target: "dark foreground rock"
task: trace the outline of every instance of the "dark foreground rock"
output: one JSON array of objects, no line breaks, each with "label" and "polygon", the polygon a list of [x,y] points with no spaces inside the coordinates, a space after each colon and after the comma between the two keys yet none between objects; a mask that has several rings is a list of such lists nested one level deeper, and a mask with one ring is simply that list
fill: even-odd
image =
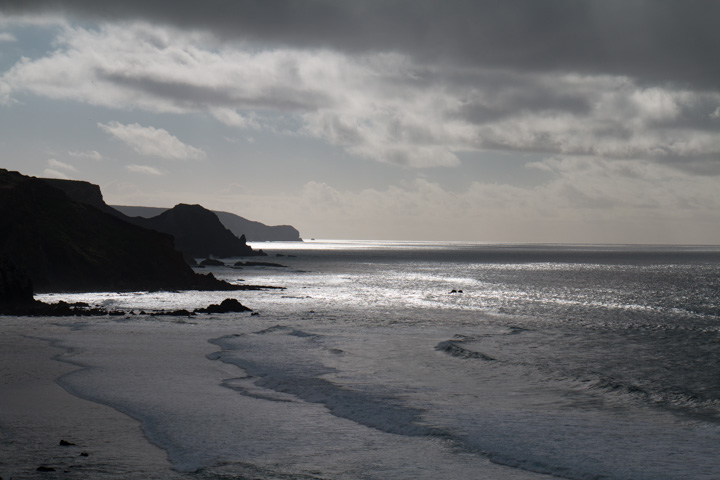
[{"label": "dark foreground rock", "polygon": [[216,314],[220,313],[243,312],[252,311],[251,309],[241,304],[237,299],[227,298],[220,303],[222,304],[212,304],[205,308],[201,309],[196,309],[194,313],[203,313]]},{"label": "dark foreground rock", "polygon": [[100,307],[91,307],[85,303],[79,303],[69,304],[63,301],[51,304],[34,300],[29,304],[0,305],[0,315],[22,316],[41,317],[39,316],[51,317],[90,316],[125,316],[127,312],[120,310],[110,310]]},{"label": "dark foreground rock", "polygon": [[0,310],[30,305],[34,302],[32,282],[26,273],[15,266],[15,264],[6,258],[0,258]]}]

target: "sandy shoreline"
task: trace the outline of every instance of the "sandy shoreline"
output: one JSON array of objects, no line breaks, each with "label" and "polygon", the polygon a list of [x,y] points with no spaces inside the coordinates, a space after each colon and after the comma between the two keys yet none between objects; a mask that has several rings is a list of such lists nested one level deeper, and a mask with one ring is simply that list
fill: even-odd
[{"label": "sandy shoreline", "polygon": [[[172,468],[163,450],[149,443],[142,433],[139,422],[110,407],[79,398],[65,391],[55,380],[79,367],[59,360],[68,353],[62,349],[51,346],[48,340],[53,334],[67,332],[67,328],[57,325],[57,319],[12,317],[0,317],[0,478],[175,478],[180,476]],[[61,439],[76,445],[60,446]],[[47,471],[38,471],[38,467],[46,467]]]}]

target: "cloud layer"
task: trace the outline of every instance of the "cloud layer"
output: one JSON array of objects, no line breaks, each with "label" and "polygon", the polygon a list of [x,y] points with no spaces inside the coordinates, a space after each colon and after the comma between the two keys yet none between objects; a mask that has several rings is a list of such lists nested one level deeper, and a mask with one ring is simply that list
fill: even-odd
[{"label": "cloud layer", "polygon": [[542,0],[517,0],[510,2],[479,0],[449,0],[442,2],[427,0],[366,0],[358,2],[280,0],[271,2],[252,0],[204,3],[187,0],[125,0],[121,2],[98,2],[90,0],[5,0],[0,8],[8,14],[59,12],[101,21],[139,20],[212,33],[222,39],[250,41],[276,48],[330,49],[355,55],[379,52],[396,52],[411,57],[414,61],[531,72],[555,72],[588,75],[604,74],[630,77],[655,83],[670,81],[714,90],[720,83],[720,71],[712,67],[717,60],[715,49],[707,47],[720,44],[720,33],[715,20],[720,17],[720,4],[703,0],[666,1],[646,0]]},{"label": "cloud layer", "polygon": [[[719,174],[720,166],[720,90],[694,90],[667,83],[649,86],[628,76],[533,71],[426,63],[420,58],[400,53],[369,53],[351,56],[338,51],[285,48],[259,49],[250,43],[218,44],[206,34],[152,26],[145,23],[106,24],[98,29],[67,27],[57,41],[57,49],[41,59],[23,59],[1,77],[0,86],[6,98],[27,92],[58,99],[70,99],[108,107],[174,113],[204,113],[227,125],[242,128],[272,128],[279,115],[300,120],[300,130],[359,156],[408,167],[457,166],[459,152],[496,150],[654,160],[697,172]],[[103,129],[131,145],[138,153],[173,158],[203,158],[204,152],[184,144],[166,132],[133,125],[101,125]]]}]

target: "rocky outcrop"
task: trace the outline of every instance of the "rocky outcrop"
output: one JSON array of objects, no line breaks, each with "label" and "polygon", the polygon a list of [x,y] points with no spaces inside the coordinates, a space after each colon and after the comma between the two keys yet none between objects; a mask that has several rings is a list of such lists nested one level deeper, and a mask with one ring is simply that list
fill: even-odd
[{"label": "rocky outcrop", "polygon": [[[222,224],[234,234],[239,237],[245,235],[247,241],[255,242],[262,241],[302,241],[298,230],[289,225],[269,226],[259,222],[246,219],[238,215],[232,213],[221,211],[213,211],[218,217]],[[118,206],[114,205],[113,208],[122,213],[130,217],[138,217],[149,218],[157,216],[168,210],[167,208],[132,206]]]},{"label": "rocky outcrop", "polygon": [[251,261],[245,262],[239,261],[233,264],[236,267],[276,267],[287,268],[286,266],[281,264],[270,262],[261,262]]},{"label": "rocky outcrop", "polygon": [[74,201],[92,206],[107,213],[114,213],[114,209],[106,204],[104,200],[99,186],[88,182],[83,181],[47,178],[42,178],[44,182],[62,191]]},{"label": "rocky outcrop", "polygon": [[77,201],[47,181],[0,169],[0,256],[12,261],[12,266],[4,266],[3,289],[23,298],[23,274],[29,279],[36,292],[63,291],[119,291],[192,289],[211,290],[231,290],[237,287],[218,280],[212,276],[195,274],[174,246],[172,236],[130,224],[88,203]]},{"label": "rocky outcrop", "polygon": [[247,244],[244,236],[237,237],[221,223],[216,214],[199,205],[179,204],[157,216],[147,219],[139,217],[126,219],[136,224],[154,230],[172,235],[175,240],[175,247],[186,255],[196,258],[215,257],[225,258],[231,257],[251,256],[257,254]]},{"label": "rocky outcrop", "polygon": [[225,266],[225,263],[221,261],[214,259],[210,258],[206,258],[199,263],[200,266]]},{"label": "rocky outcrop", "polygon": [[193,312],[198,313],[206,313],[213,314],[222,313],[241,312],[252,311],[251,309],[241,304],[237,299],[227,298],[220,303],[222,304],[212,304],[205,308],[197,309]]},{"label": "rocky outcrop", "polygon": [[216,211],[217,216],[226,227],[236,235],[245,235],[248,241],[302,241],[298,230],[289,225],[268,226],[258,222],[249,220],[229,212]]},{"label": "rocky outcrop", "polygon": [[130,223],[159,232],[170,234],[174,237],[175,248],[182,252],[190,265],[194,265],[194,258],[212,255],[220,257],[237,256],[249,256],[255,254],[244,238],[229,231],[217,218],[215,214],[199,205],[178,205],[172,209],[149,209],[145,211],[155,213],[149,218],[132,216],[105,204],[99,186],[81,181],[53,179],[42,179],[47,183],[61,190],[73,200],[96,208]]}]

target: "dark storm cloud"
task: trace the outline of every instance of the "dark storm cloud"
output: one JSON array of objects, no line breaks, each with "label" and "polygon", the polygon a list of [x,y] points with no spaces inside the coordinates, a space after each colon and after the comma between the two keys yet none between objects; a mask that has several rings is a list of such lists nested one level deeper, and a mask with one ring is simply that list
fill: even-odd
[{"label": "dark storm cloud", "polygon": [[553,0],[477,1],[369,0],[354,2],[327,0],[261,0],[229,1],[125,0],[113,3],[90,0],[5,0],[0,8],[8,12],[63,11],[95,19],[138,19],[208,30],[225,39],[241,39],[287,46],[320,48],[324,47],[354,52],[396,51],[409,54],[419,60],[533,71],[556,71],[598,74],[626,75],[651,83],[670,82],[715,90],[720,83],[720,69],[716,64],[720,43],[720,31],[716,24],[720,14],[720,2],[697,0],[670,1],[656,0]]}]

